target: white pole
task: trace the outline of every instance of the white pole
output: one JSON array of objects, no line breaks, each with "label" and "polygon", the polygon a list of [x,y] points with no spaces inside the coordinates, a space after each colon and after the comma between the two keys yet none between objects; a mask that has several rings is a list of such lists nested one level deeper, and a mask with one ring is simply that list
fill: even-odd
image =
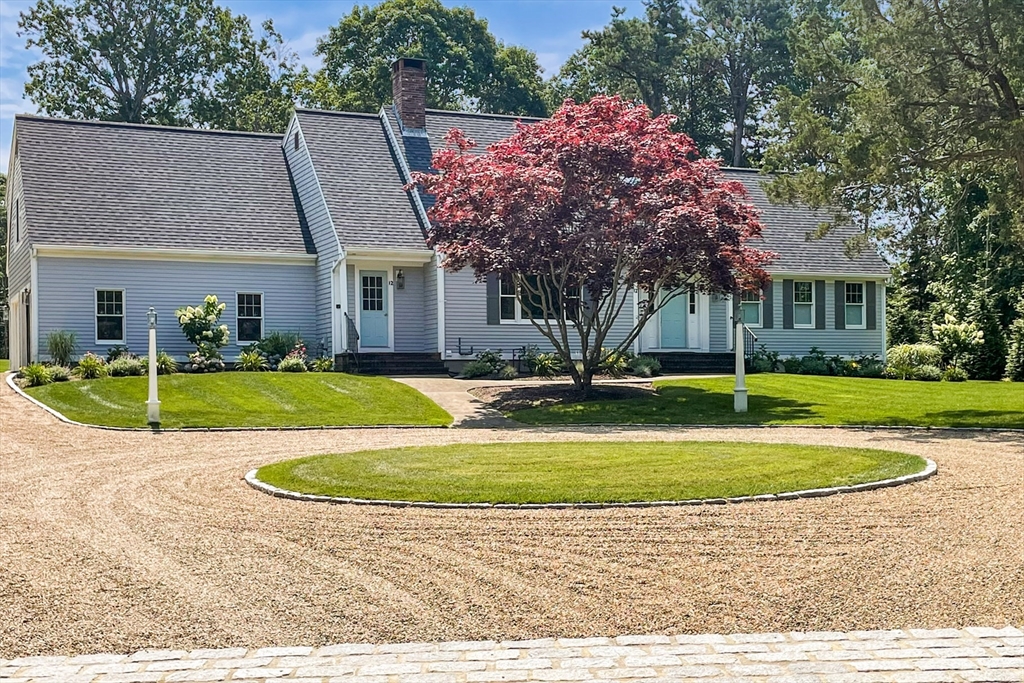
[{"label": "white pole", "polygon": [[734,400],[734,410],[738,413],[743,413],[747,412],[748,406],[747,389],[745,385],[745,373],[744,334],[742,319],[739,315],[735,315],[736,324],[735,327],[735,377]]},{"label": "white pole", "polygon": [[150,306],[148,314],[149,320],[149,337],[148,374],[148,393],[147,408],[148,422],[152,425],[158,425],[160,421],[160,401],[158,400],[157,367],[156,324],[156,310]]}]

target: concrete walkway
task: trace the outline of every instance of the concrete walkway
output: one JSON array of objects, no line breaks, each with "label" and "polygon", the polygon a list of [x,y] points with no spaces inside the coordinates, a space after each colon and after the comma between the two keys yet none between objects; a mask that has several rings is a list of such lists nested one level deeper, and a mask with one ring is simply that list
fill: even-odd
[{"label": "concrete walkway", "polygon": [[176,681],[220,681],[336,683],[458,683],[504,681],[713,681],[763,681],[767,683],[927,683],[994,682],[1018,683],[1024,679],[1024,635],[1017,627],[956,629],[706,635],[654,635],[520,641],[481,641],[374,645],[354,644],[319,647],[236,648],[192,651],[152,650],[126,655],[82,655],[74,657],[26,657],[0,661],[0,678],[10,683],[156,683]]},{"label": "concrete walkway", "polygon": [[[425,395],[443,408],[453,416],[453,427],[466,428],[513,428],[521,425],[504,417],[500,412],[488,407],[486,403],[467,392],[475,388],[506,386],[571,385],[565,378],[546,380],[533,380],[458,379],[430,376],[432,377],[393,377],[394,380],[412,387]],[[652,382],[651,378],[632,378],[595,380],[595,384],[646,384]],[[654,378],[659,381],[666,380],[718,377],[722,375],[667,375]]]}]

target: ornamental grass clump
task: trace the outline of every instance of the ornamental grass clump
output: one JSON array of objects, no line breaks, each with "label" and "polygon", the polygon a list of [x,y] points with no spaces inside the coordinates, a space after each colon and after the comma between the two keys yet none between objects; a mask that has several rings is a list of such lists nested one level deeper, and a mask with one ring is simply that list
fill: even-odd
[{"label": "ornamental grass clump", "polygon": [[[159,350],[156,357],[157,375],[168,375],[178,373],[178,363],[169,354],[162,350]],[[149,361],[148,356],[142,356],[139,359],[143,367],[143,373],[148,375]]]},{"label": "ornamental grass clump", "polygon": [[638,377],[647,378],[660,374],[661,368],[661,363],[655,357],[640,355],[630,360],[629,370]]},{"label": "ornamental grass clump", "polygon": [[[918,376],[925,365],[937,368],[942,359],[942,350],[933,344],[923,343],[915,344],[901,344],[888,349],[885,376],[894,379],[906,380],[911,379],[924,379]],[[931,371],[927,370],[927,374],[932,375]],[[941,376],[941,369],[938,374]]]},{"label": "ornamental grass clump", "polygon": [[62,382],[69,381],[73,375],[70,367],[59,365],[53,365],[49,367],[50,378],[52,382]]},{"label": "ornamental grass clump", "polygon": [[107,365],[108,375],[112,377],[122,377],[141,376],[145,374],[145,367],[139,358],[132,355],[123,355]]},{"label": "ornamental grass clump", "polygon": [[215,295],[207,295],[201,307],[188,306],[178,309],[175,313],[183,333],[191,344],[196,346],[196,352],[190,354],[186,369],[191,372],[215,372],[224,370],[223,358],[219,350],[228,344],[229,332],[227,325],[218,323],[226,307]]},{"label": "ornamental grass clump", "polygon": [[70,365],[76,352],[77,346],[77,336],[74,332],[65,330],[58,330],[47,334],[46,341],[47,352],[55,365],[64,366]]}]

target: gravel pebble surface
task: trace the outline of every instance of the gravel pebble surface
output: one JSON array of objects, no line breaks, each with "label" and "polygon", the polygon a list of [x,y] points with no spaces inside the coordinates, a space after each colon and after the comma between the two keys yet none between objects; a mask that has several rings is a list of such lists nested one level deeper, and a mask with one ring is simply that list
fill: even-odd
[{"label": "gravel pebble surface", "polygon": [[[626,633],[735,633],[1023,625],[1024,613],[1024,445],[1020,434],[781,428],[764,429],[550,428],[503,430],[372,430],[315,432],[163,433],[110,432],[66,425],[13,393],[4,382],[0,391],[0,658],[221,648],[318,647],[335,643],[492,640],[608,636]],[[876,447],[918,454],[938,462],[939,475],[912,485],[829,497],[737,505],[576,510],[447,510],[311,504],[266,496],[243,483],[244,472],[269,462],[303,455],[385,447],[463,442],[602,440],[729,440]]]}]

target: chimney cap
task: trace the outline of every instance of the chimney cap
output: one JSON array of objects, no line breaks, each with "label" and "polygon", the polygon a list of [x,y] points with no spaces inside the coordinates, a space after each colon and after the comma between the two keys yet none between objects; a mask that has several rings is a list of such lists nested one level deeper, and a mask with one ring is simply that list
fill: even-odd
[{"label": "chimney cap", "polygon": [[418,58],[402,57],[404,58],[399,58],[394,61],[391,68],[392,72],[396,72],[400,69],[405,68],[409,68],[423,70],[425,71],[426,63],[426,59]]}]

